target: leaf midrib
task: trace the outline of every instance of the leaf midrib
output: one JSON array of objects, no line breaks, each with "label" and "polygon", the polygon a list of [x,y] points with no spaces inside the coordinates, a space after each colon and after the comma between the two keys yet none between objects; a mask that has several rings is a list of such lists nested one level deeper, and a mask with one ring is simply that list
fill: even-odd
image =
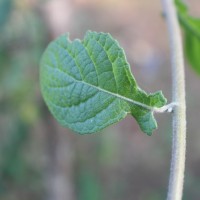
[{"label": "leaf midrib", "polygon": [[117,93],[114,93],[109,91],[96,86],[84,81],[81,81],[74,78],[74,77],[63,71],[59,68],[54,68],[49,65],[45,65],[48,66],[53,69],[57,69],[59,72],[63,73],[71,78],[76,82],[78,82],[89,86],[90,87],[94,88],[100,91],[113,96],[128,102],[134,104],[138,106],[140,106],[148,110],[152,111],[153,109],[152,107],[137,101],[131,99],[123,96]]}]

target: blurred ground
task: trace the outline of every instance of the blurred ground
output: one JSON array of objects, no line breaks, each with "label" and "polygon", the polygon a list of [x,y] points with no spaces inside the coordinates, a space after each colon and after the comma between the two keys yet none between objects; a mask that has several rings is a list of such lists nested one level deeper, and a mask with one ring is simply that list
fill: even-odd
[{"label": "blurred ground", "polygon": [[[171,114],[157,114],[159,129],[150,137],[142,133],[133,118],[129,116],[120,123],[113,125],[99,133],[93,135],[81,136],[61,127],[52,117],[44,104],[39,87],[39,63],[40,57],[49,41],[66,32],[70,32],[70,39],[82,38],[87,30],[108,32],[117,39],[126,52],[128,60],[132,66],[132,70],[141,88],[149,92],[153,92],[161,89],[170,102],[171,96],[171,74],[169,57],[168,36],[162,13],[161,5],[159,0],[150,1],[140,0],[49,0],[0,0],[0,7],[0,199],[7,200],[90,200],[165,200],[167,189],[170,161],[171,141]],[[184,199],[198,200],[200,195],[200,144],[199,125],[200,114],[198,110],[200,95],[199,90],[200,78],[186,65],[186,81],[188,126],[186,176],[185,180]],[[198,0],[191,0],[189,6],[192,14],[200,17],[200,5]]]}]

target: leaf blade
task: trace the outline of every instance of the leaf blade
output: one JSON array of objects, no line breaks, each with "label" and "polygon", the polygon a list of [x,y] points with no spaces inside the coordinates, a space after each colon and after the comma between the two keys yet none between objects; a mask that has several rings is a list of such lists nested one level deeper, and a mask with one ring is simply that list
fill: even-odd
[{"label": "leaf blade", "polygon": [[[152,95],[147,95],[144,91],[140,89],[131,73],[130,68],[122,48],[118,44],[109,34],[92,32],[88,32],[83,41],[77,40],[71,42],[67,36],[61,36],[50,44],[44,53],[41,61],[40,74],[40,81],[43,96],[50,110],[55,117],[62,125],[70,128],[75,131],[83,134],[96,132],[109,125],[123,119],[129,112],[135,117],[143,131],[150,135],[157,126],[156,122],[152,114],[152,110],[154,106],[159,107],[163,106],[167,101],[161,93],[157,94],[156,98]],[[150,126],[143,125],[149,120]],[[144,121],[144,115],[147,116]],[[151,113],[149,116],[145,114]]]}]

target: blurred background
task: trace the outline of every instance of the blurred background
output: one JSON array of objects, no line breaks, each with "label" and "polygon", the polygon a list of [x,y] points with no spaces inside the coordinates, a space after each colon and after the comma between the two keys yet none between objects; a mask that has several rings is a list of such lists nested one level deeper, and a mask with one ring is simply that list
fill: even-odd
[{"label": "blurred background", "polygon": [[[159,0],[150,1],[142,0],[11,0],[0,0],[0,200],[120,200],[162,200],[166,198],[171,152],[171,114],[157,114],[159,129],[150,137],[141,132],[134,119],[129,116],[122,121],[107,128],[100,133],[81,136],[61,127],[50,114],[41,96],[39,85],[39,60],[47,44],[61,34],[69,31],[71,40],[78,38],[82,39],[87,30],[109,32],[116,38],[124,49],[139,86],[149,92],[153,92],[161,89],[170,103],[171,99],[171,75],[168,40],[168,36],[165,23],[162,14],[161,4]],[[200,122],[200,103],[200,78],[186,63],[187,118],[188,122],[186,175],[185,179],[184,200],[198,200],[200,196]],[[190,0],[188,5],[192,14],[200,17],[200,0]]]}]

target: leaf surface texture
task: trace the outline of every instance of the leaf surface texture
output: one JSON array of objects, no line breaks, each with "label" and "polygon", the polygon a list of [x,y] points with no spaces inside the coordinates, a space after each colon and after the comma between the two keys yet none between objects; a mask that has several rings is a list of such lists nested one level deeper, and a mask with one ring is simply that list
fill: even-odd
[{"label": "leaf surface texture", "polygon": [[129,113],[136,119],[142,131],[150,135],[157,125],[153,115],[153,108],[158,108],[166,105],[166,100],[160,91],[152,94],[148,94],[139,88],[134,77],[131,73],[130,67],[126,59],[123,49],[119,46],[118,42],[113,39],[110,34],[92,32],[88,31],[83,40],[78,40],[70,41],[68,35],[64,35],[51,42],[42,56],[40,70],[40,83],[43,96],[50,110],[53,115],[61,125],[68,127],[74,131],[83,134],[97,132],[109,125],[117,122],[122,119]]}]

